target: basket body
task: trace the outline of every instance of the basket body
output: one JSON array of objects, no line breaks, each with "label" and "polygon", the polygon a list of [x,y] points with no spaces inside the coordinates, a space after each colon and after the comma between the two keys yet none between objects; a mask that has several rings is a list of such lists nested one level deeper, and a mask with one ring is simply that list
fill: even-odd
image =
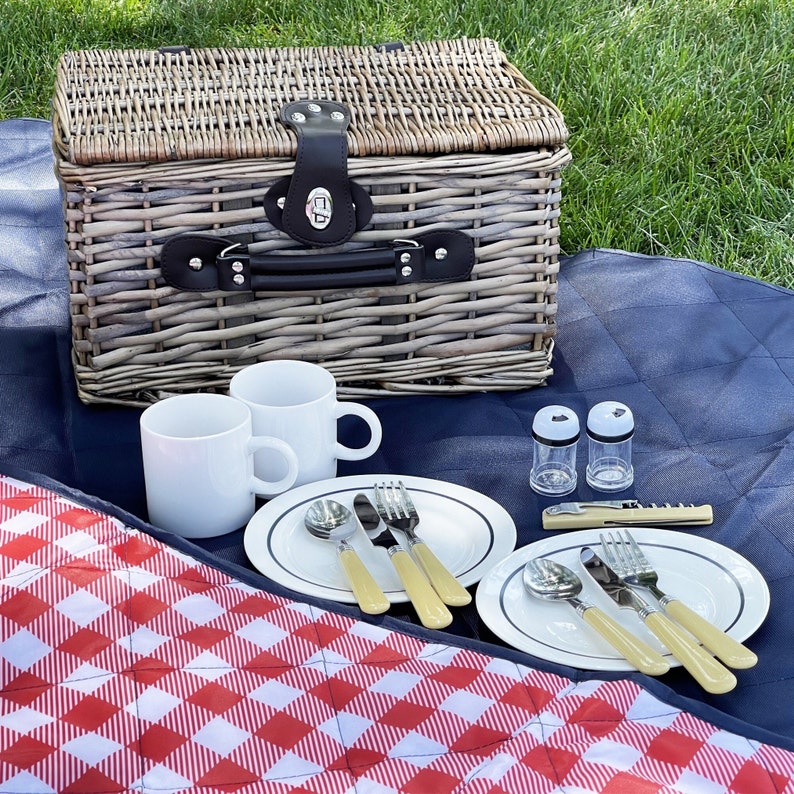
[{"label": "basket body", "polygon": [[[122,51],[67,53],[60,61],[53,120],[57,172],[65,190],[74,368],[81,400],[143,405],[175,392],[225,389],[234,372],[256,361],[272,358],[298,358],[317,362],[335,374],[342,397],[522,389],[542,384],[550,374],[555,318],[561,170],[570,159],[562,117],[487,39],[413,45],[387,52],[366,48],[158,52]],[[164,282],[160,259],[163,246],[177,234],[198,233],[244,244],[252,255],[306,252],[308,247],[271,223],[261,198],[296,168],[296,138],[278,118],[281,106],[296,99],[330,99],[350,107],[346,160],[348,176],[372,199],[372,217],[345,242],[323,250],[345,254],[385,246],[437,229],[461,230],[473,241],[474,263],[469,277],[459,281],[288,290],[264,288],[233,294],[220,290],[187,293]]]}]

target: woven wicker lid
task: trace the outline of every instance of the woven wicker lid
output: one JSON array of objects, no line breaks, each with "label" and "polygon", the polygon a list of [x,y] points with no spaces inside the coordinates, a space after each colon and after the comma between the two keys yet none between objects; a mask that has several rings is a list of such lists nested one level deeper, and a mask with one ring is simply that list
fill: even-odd
[{"label": "woven wicker lid", "polygon": [[54,144],[61,158],[76,164],[157,162],[211,158],[294,157],[297,139],[279,120],[280,106],[296,100],[327,99],[345,103],[352,111],[347,143],[350,156],[385,156],[487,151],[563,144],[568,134],[560,111],[509,62],[497,44],[490,39],[460,39],[455,41],[415,43],[398,48],[346,47],[247,49],[204,49],[165,51],[125,50],[76,51],[64,54],[59,62],[53,105]]}]

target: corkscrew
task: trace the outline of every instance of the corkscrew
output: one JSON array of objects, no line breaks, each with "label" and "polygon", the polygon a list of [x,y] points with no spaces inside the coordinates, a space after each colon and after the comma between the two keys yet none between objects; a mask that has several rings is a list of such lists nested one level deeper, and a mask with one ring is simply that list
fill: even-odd
[{"label": "corkscrew", "polygon": [[660,504],[652,503],[645,505],[634,499],[622,500],[579,502],[563,502],[546,508],[542,514],[542,527],[548,530],[619,526],[646,526],[655,527],[671,525],[707,525],[713,523],[713,513],[711,505]]}]

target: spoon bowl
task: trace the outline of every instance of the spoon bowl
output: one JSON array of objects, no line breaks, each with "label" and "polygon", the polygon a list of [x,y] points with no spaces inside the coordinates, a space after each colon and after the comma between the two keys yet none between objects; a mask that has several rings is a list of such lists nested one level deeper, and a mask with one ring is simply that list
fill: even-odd
[{"label": "spoon bowl", "polygon": [[310,505],[304,519],[304,524],[309,533],[318,538],[324,540],[340,541],[345,540],[355,533],[357,527],[354,514],[342,504],[332,499],[323,498],[315,501]]},{"label": "spoon bowl", "polygon": [[660,654],[630,632],[608,615],[598,608],[579,599],[583,586],[581,579],[571,570],[562,564],[550,559],[541,557],[529,560],[523,569],[522,578],[525,588],[532,595],[545,601],[561,601],[569,603],[583,620],[597,632],[639,670],[649,675],[659,675],[669,671],[669,664]]},{"label": "spoon bowl", "polygon": [[553,560],[546,558],[535,558],[527,562],[523,570],[523,582],[528,591],[537,597],[548,601],[569,600],[576,599],[582,591],[583,586],[580,578],[571,570],[565,566]]},{"label": "spoon bowl", "polygon": [[348,540],[358,529],[358,522],[353,512],[340,503],[331,499],[323,498],[315,501],[310,505],[304,517],[304,525],[311,535],[321,540],[332,542],[336,544],[338,558],[347,578],[354,596],[362,611],[371,614],[380,614],[388,610],[390,602],[361,560],[353,547]]}]

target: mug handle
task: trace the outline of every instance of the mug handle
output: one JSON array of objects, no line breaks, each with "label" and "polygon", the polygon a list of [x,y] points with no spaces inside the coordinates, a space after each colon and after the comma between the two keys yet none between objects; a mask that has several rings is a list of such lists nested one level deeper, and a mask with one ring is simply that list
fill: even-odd
[{"label": "mug handle", "polygon": [[282,479],[274,482],[269,482],[254,476],[250,477],[249,486],[252,492],[260,496],[269,498],[284,492],[294,485],[298,477],[299,466],[298,459],[291,446],[278,438],[266,436],[253,436],[248,443],[247,447],[250,454],[262,449],[273,449],[282,455],[288,464],[288,472]]},{"label": "mug handle", "polygon": [[362,419],[369,425],[371,432],[371,439],[366,446],[356,449],[345,446],[338,442],[335,446],[335,458],[345,460],[362,460],[372,455],[378,448],[382,439],[382,426],[375,412],[363,405],[356,403],[345,403],[337,402],[334,411],[334,415],[337,420],[343,416],[350,415],[357,416]]}]

